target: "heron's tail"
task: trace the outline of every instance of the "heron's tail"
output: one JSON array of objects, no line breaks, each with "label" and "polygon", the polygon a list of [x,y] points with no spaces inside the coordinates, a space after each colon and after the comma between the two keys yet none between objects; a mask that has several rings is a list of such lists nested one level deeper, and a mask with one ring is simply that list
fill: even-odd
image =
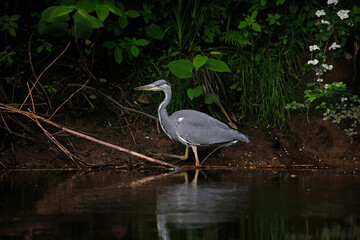
[{"label": "heron's tail", "polygon": [[237,131],[237,134],[236,139],[237,139],[243,142],[248,143],[249,141],[249,137],[248,136],[241,133]]}]

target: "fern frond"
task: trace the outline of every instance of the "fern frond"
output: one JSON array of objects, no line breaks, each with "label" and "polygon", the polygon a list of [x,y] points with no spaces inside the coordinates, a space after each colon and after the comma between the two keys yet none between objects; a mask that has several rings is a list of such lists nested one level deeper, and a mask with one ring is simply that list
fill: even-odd
[{"label": "fern frond", "polygon": [[248,45],[253,46],[253,45],[248,39],[244,37],[242,33],[238,31],[231,30],[227,32],[225,32],[223,33],[220,39],[221,40],[229,44],[239,47],[243,47]]}]

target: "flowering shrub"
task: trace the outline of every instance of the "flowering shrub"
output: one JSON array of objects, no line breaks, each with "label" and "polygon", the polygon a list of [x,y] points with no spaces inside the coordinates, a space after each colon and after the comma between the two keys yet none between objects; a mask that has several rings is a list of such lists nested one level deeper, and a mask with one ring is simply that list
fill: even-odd
[{"label": "flowering shrub", "polygon": [[319,43],[309,46],[312,59],[307,62],[307,67],[316,74],[316,81],[308,84],[314,88],[305,91],[304,96],[305,100],[304,104],[292,103],[287,106],[289,108],[309,107],[313,102],[317,102],[316,109],[325,109],[323,120],[329,120],[335,123],[339,123],[344,119],[349,119],[353,120],[351,127],[345,130],[350,136],[357,134],[356,129],[360,120],[360,102],[358,96],[350,93],[347,89],[346,84],[339,82],[335,82],[331,84],[324,84],[324,75],[329,71],[333,70],[333,65],[328,63],[330,59],[328,56],[330,52],[333,57],[338,57],[342,54],[350,33],[354,32],[354,24],[351,11],[342,9],[338,10],[340,3],[338,6],[338,0],[327,0],[327,6],[320,10],[316,10],[314,14],[317,18],[315,25],[317,29],[315,38]]}]

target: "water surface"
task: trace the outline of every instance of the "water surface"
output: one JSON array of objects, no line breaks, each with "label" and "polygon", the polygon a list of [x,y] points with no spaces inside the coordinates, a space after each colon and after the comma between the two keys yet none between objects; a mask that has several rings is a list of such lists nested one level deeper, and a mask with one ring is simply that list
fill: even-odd
[{"label": "water surface", "polygon": [[0,239],[360,239],[360,178],[358,172],[347,172],[334,170],[308,171],[270,170],[227,170],[189,171],[185,173],[159,173],[109,170],[96,172],[52,171],[0,172]]}]

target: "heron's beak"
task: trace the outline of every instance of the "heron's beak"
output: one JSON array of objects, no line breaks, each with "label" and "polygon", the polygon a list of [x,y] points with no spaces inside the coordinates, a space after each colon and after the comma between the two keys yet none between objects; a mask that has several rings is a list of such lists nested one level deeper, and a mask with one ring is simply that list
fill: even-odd
[{"label": "heron's beak", "polygon": [[134,90],[150,90],[155,87],[154,86],[153,84],[149,84],[147,85],[146,85],[134,88]]}]

